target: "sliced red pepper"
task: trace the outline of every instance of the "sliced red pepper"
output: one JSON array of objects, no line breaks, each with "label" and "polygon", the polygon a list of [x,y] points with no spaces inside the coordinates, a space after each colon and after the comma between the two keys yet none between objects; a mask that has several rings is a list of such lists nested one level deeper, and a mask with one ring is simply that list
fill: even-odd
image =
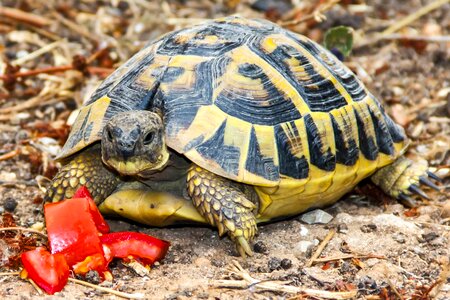
[{"label": "sliced red pepper", "polygon": [[92,218],[98,230],[102,233],[107,233],[111,230],[109,226],[98,209],[87,187],[83,186],[82,185],[75,193],[73,197],[74,198],[87,198],[89,202],[90,207],[90,211],[92,215]]},{"label": "sliced red pepper", "polygon": [[28,277],[32,279],[35,283],[49,294],[54,294],[54,293],[62,290],[68,280],[69,274],[69,267],[63,254],[52,254],[43,247],[38,247],[36,249],[22,253],[21,258],[24,267],[28,274]]},{"label": "sliced red pepper", "polygon": [[136,232],[116,232],[103,235],[100,239],[104,246],[108,247],[111,252],[111,257],[126,258],[131,256],[140,260],[147,264],[151,264],[163,258],[166,254],[170,245],[169,242],[155,238],[145,234]]},{"label": "sliced red pepper", "polygon": [[[92,217],[90,202],[88,198],[74,198],[55,203],[45,204],[44,211],[50,249],[52,253],[60,253],[64,255],[69,266],[73,266],[78,263],[85,261],[86,257],[99,255],[103,258],[103,252],[102,245],[99,238],[99,233]],[[98,271],[106,270],[106,260],[97,266]]]}]

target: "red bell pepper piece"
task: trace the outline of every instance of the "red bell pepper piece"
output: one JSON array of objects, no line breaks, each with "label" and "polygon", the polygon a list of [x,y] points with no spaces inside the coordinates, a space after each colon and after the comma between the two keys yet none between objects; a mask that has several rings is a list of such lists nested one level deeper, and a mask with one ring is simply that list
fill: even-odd
[{"label": "red bell pepper piece", "polygon": [[166,254],[170,245],[169,242],[155,238],[145,234],[136,232],[117,232],[106,234],[100,237],[102,244],[110,249],[111,253],[111,257],[127,258],[131,256],[142,261],[146,264],[151,264],[163,258]]},{"label": "red bell pepper piece", "polygon": [[[44,211],[50,249],[53,254],[60,253],[64,255],[69,266],[73,266],[78,263],[83,262],[88,256],[98,256],[103,257],[103,252],[102,245],[99,238],[99,233],[95,224],[91,213],[92,209],[88,198],[73,198],[56,203],[52,203],[44,205]],[[103,259],[95,269],[100,272],[107,269],[106,260]]]},{"label": "red bell pepper piece", "polygon": [[98,230],[102,233],[107,233],[111,230],[109,226],[104,219],[97,207],[87,187],[83,186],[82,185],[75,193],[73,197],[74,198],[87,198],[89,202],[91,215],[94,222]]},{"label": "red bell pepper piece", "polygon": [[38,247],[36,249],[22,253],[21,258],[24,267],[28,274],[28,277],[32,279],[35,283],[49,294],[54,294],[54,293],[62,290],[68,280],[69,274],[69,267],[63,254],[52,254],[43,247]]}]

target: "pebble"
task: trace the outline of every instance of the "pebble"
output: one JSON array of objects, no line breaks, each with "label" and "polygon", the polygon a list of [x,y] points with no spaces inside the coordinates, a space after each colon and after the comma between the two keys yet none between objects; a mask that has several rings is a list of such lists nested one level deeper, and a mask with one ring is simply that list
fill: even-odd
[{"label": "pebble", "polygon": [[254,252],[258,253],[265,254],[268,252],[266,245],[261,241],[257,241],[254,245],[253,248]]},{"label": "pebble", "polygon": [[414,253],[415,253],[419,255],[423,255],[425,253],[423,249],[421,247],[417,246],[412,249]]},{"label": "pebble", "polygon": [[422,234],[422,239],[423,237],[424,241],[429,242],[435,239],[440,236],[437,233],[433,232],[428,232],[430,233]]},{"label": "pebble", "polygon": [[313,242],[304,240],[305,241],[301,241],[294,246],[294,253],[300,258],[304,257],[308,257],[311,255],[314,244]]},{"label": "pebble", "polygon": [[4,205],[4,209],[8,212],[13,213],[16,208],[18,204],[18,203],[15,199],[8,197],[5,201]]},{"label": "pebble", "polygon": [[281,264],[280,264],[283,269],[286,270],[291,268],[292,266],[292,261],[290,259],[284,258],[286,259],[282,259]]},{"label": "pebble", "polygon": [[87,272],[85,276],[85,280],[90,283],[94,284],[98,284],[102,281],[98,272],[94,270],[91,270]]},{"label": "pebble", "polygon": [[320,209],[316,209],[316,210],[311,211],[304,214],[300,217],[300,220],[308,224],[326,224],[330,222],[333,218],[333,216],[324,211]]},{"label": "pebble", "polygon": [[338,224],[337,231],[339,233],[347,233],[348,231],[348,226],[346,224],[342,223],[340,224]]},{"label": "pebble", "polygon": [[406,237],[403,233],[399,232],[400,233],[396,233],[392,234],[392,239],[401,244],[404,244],[406,241]]},{"label": "pebble", "polygon": [[309,231],[305,226],[301,225],[300,228],[300,236],[305,237],[309,234]]},{"label": "pebble", "polygon": [[374,224],[365,224],[360,227],[360,230],[365,233],[368,233],[373,232],[377,230],[377,226]]},{"label": "pebble", "polygon": [[281,261],[280,259],[275,257],[271,257],[268,262],[268,266],[270,271],[271,272],[275,270],[277,270],[281,268]]}]

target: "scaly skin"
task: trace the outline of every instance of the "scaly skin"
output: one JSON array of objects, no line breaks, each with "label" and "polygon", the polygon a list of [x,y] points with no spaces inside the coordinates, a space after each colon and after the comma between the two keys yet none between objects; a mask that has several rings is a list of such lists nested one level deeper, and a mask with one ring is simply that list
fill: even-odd
[{"label": "scaly skin", "polygon": [[189,171],[187,179],[188,193],[201,215],[212,225],[217,227],[220,235],[228,233],[231,239],[235,241],[238,251],[243,258],[247,255],[251,256],[253,253],[249,244],[257,232],[256,220],[254,211],[256,207],[239,188],[238,184],[225,178],[216,175],[208,171],[197,166],[193,166]]},{"label": "scaly skin", "polygon": [[[417,190],[415,192],[411,190],[411,187],[417,187],[420,185],[421,179],[429,176],[427,174],[428,166],[427,162],[423,160],[419,161],[414,161],[402,156],[393,163],[378,170],[370,179],[383,190],[387,194],[397,199],[402,200],[408,199],[408,196],[414,193],[418,193]],[[418,188],[419,193],[420,192],[424,194],[418,194],[426,198],[426,195]]]},{"label": "scaly skin", "polygon": [[72,197],[77,189],[83,185],[87,187],[97,204],[101,202],[115,190],[120,181],[117,175],[112,172],[105,167],[102,161],[100,147],[93,146],[75,155],[62,167],[54,178],[44,197],[45,202],[55,202]]}]

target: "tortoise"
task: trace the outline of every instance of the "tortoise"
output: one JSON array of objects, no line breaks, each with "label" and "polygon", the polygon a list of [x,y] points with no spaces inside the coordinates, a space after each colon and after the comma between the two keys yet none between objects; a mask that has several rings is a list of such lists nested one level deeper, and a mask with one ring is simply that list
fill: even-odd
[{"label": "tortoise", "polygon": [[116,214],[149,225],[160,226],[189,222],[205,223],[217,227],[220,235],[227,233],[236,245],[241,256],[252,255],[251,242],[257,232],[257,223],[293,216],[315,207],[320,207],[334,203],[367,176],[387,194],[404,202],[412,203],[412,193],[428,197],[418,186],[422,184],[439,189],[431,179],[439,179],[428,171],[427,161],[407,159],[404,155],[409,143],[403,129],[390,118],[377,100],[348,68],[331,53],[306,37],[281,28],[271,22],[231,16],[169,33],[150,43],[106,79],[80,110],[67,141],[57,159],[64,164],[44,196],[47,201],[58,201],[72,196],[77,188],[83,185],[88,187],[102,212]]}]

